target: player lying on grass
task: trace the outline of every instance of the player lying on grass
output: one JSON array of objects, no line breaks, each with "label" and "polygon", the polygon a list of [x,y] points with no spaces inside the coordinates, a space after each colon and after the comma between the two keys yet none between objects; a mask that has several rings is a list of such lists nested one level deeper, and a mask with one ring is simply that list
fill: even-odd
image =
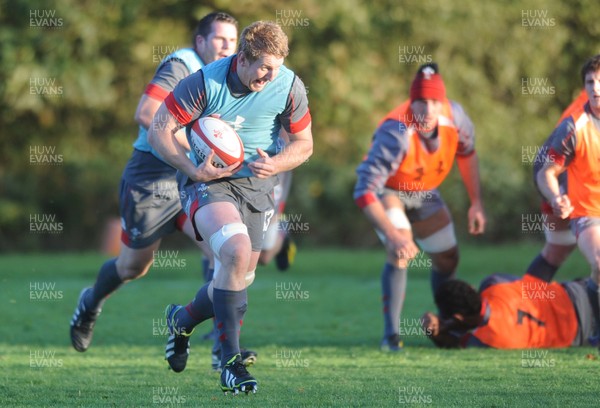
[{"label": "player lying on grass", "polygon": [[439,315],[428,312],[423,315],[422,325],[429,337],[438,347],[447,348],[470,347],[490,347],[502,349],[553,348],[588,345],[593,332],[594,321],[591,302],[586,290],[586,280],[578,280],[560,283],[555,282],[549,283],[528,274],[522,277],[500,274],[494,274],[483,280],[478,292],[466,282],[459,280],[448,281],[441,285],[435,295],[435,302],[439,311]]}]

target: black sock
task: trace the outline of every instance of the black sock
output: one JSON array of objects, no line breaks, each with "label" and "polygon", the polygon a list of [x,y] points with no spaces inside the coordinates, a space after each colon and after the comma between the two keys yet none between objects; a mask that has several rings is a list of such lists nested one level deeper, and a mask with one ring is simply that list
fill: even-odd
[{"label": "black sock", "polygon": [[587,292],[592,308],[594,321],[596,326],[597,330],[600,329],[600,310],[599,287],[590,277],[586,282],[586,288]]},{"label": "black sock", "polygon": [[90,292],[89,290],[87,297],[83,300],[87,310],[94,311],[99,311],[108,297],[122,285],[122,281],[117,272],[116,265],[116,257],[110,260],[105,262],[100,269],[94,286]]},{"label": "black sock", "polygon": [[219,339],[221,343],[221,363],[223,368],[231,358],[240,353],[239,342],[240,329],[243,323],[243,318],[247,308],[247,293],[246,289],[239,291],[222,290],[214,288],[213,293],[214,307],[217,324]]},{"label": "black sock", "polygon": [[[214,318],[214,313],[213,316],[213,333],[215,333],[213,345],[213,352],[217,352],[220,348],[220,344],[216,335],[217,332],[216,321]],[[211,282],[214,276],[214,268],[208,268],[206,272],[205,277],[206,282]],[[211,308],[212,306],[212,301],[211,303]]]},{"label": "black sock", "polygon": [[213,304],[208,295],[208,289],[210,282],[206,283],[200,288],[192,302],[191,302],[183,309],[178,312],[176,318],[176,324],[179,329],[183,329],[187,332],[190,333],[195,326],[210,318],[214,317],[214,313]]},{"label": "black sock", "polygon": [[550,282],[553,278],[555,274],[559,267],[550,264],[540,253],[531,263],[527,269],[527,274],[538,278],[547,282]]}]

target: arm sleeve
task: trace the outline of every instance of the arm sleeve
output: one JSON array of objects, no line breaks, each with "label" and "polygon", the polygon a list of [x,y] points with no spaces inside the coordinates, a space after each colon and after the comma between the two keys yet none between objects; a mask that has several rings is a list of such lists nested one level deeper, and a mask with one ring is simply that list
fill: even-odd
[{"label": "arm sleeve", "polygon": [[280,116],[281,123],[285,131],[291,134],[297,133],[305,129],[311,123],[311,117],[308,105],[308,101],[306,89],[302,81],[299,77],[295,76],[290,91],[285,109]]},{"label": "arm sleeve", "polygon": [[459,138],[457,152],[457,156],[465,157],[470,155],[475,152],[475,142],[474,125],[460,104],[452,100],[451,103],[453,119],[458,132]]},{"label": "arm sleeve", "polygon": [[169,111],[181,125],[186,125],[200,117],[206,106],[206,91],[202,69],[195,73],[181,80],[169,95],[165,98],[165,104]]},{"label": "arm sleeve", "polygon": [[576,140],[576,133],[575,124],[571,116],[562,121],[549,137],[549,149],[548,156],[553,162],[562,166],[567,166],[573,159],[575,154]]},{"label": "arm sleeve", "polygon": [[467,334],[461,338],[460,345],[463,348],[472,347],[489,348],[489,346],[481,341],[471,333]]},{"label": "arm sleeve", "polygon": [[162,64],[146,88],[144,93],[150,97],[157,100],[162,101],[166,98],[169,92],[173,90],[179,81],[189,75],[187,68],[181,60],[177,59],[172,59]]},{"label": "arm sleeve", "polygon": [[486,289],[494,285],[501,283],[506,283],[513,282],[522,278],[519,276],[501,273],[495,273],[485,278],[481,281],[479,289],[479,293],[483,292]]},{"label": "arm sleeve", "polygon": [[376,195],[382,190],[386,182],[391,175],[396,172],[408,148],[408,139],[406,136],[406,128],[404,124],[398,121],[390,119],[385,121],[375,132],[370,150],[366,157],[356,170],[358,178],[354,191],[354,200],[361,209],[376,200]]}]

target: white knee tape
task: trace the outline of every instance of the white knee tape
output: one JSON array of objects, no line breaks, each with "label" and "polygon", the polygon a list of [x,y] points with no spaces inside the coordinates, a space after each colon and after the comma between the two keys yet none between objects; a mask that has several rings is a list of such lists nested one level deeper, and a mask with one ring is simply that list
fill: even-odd
[{"label": "white knee tape", "polygon": [[255,278],[255,270],[253,270],[251,271],[246,273],[245,277],[246,287],[249,287],[253,282]]},{"label": "white knee tape", "polygon": [[443,252],[452,248],[457,244],[456,238],[454,232],[453,223],[449,223],[449,224],[431,235],[423,239],[415,239],[420,248],[427,253],[438,253]]},{"label": "white knee tape", "polygon": [[248,235],[248,231],[246,225],[242,223],[231,223],[225,225],[211,236],[209,242],[215,258],[219,258],[220,250],[223,244],[234,235],[241,234]]},{"label": "white knee tape", "polygon": [[400,208],[396,207],[393,207],[386,210],[386,214],[388,218],[394,227],[398,229],[404,229],[411,230],[411,225],[404,211]]},{"label": "white knee tape", "polygon": [[545,232],[545,238],[547,242],[551,244],[567,246],[574,245],[578,242],[574,234],[569,230],[571,229],[565,230],[554,230],[552,231],[545,229],[544,234]]}]

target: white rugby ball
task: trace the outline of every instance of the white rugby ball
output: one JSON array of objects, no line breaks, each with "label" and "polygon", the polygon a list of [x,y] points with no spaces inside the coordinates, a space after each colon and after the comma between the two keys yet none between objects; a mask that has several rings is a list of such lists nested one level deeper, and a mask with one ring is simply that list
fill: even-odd
[{"label": "white rugby ball", "polygon": [[192,126],[190,133],[191,148],[200,162],[204,162],[212,149],[214,153],[212,165],[221,168],[242,162],[244,158],[244,151],[243,144],[239,136],[232,127],[220,119],[208,116],[198,119]]}]

